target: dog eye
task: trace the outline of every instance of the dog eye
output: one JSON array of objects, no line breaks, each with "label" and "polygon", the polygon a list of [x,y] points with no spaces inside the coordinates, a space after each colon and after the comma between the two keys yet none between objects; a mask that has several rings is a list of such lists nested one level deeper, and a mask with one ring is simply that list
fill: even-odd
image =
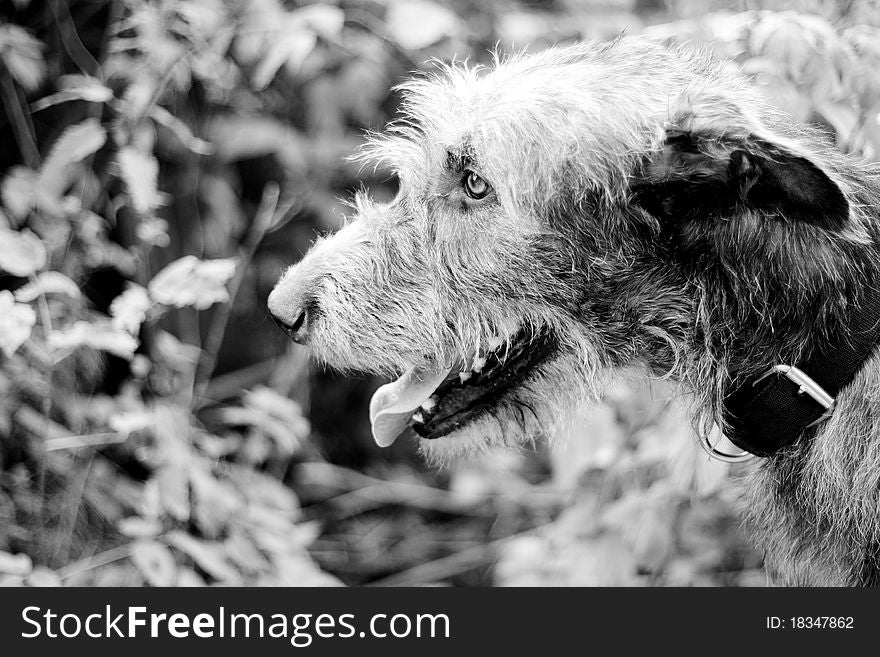
[{"label": "dog eye", "polygon": [[491,186],[482,178],[473,171],[467,171],[462,183],[467,196],[473,199],[478,200],[485,198],[492,190]]}]

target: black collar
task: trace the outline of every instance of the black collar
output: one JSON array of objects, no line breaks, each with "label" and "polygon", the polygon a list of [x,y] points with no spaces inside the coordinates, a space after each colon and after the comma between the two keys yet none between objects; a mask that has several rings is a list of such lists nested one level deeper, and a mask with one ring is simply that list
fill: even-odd
[{"label": "black collar", "polygon": [[880,342],[880,289],[867,289],[857,310],[850,315],[847,335],[836,344],[825,345],[808,358],[798,363],[769,363],[766,374],[750,379],[725,396],[723,412],[728,428],[725,433],[728,439],[739,448],[758,456],[767,457],[794,443],[812,427],[820,423],[834,412],[835,401],[838,395],[854,378]]}]

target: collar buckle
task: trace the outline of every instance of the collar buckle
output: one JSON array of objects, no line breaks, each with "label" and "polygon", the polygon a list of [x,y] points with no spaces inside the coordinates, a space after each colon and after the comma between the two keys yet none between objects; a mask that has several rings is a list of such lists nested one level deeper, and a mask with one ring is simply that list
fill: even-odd
[{"label": "collar buckle", "polygon": [[773,374],[781,374],[798,386],[798,394],[806,394],[826,410],[818,419],[806,426],[811,427],[825,421],[833,414],[837,401],[813,379],[803,371],[794,366],[780,364],[772,367],[752,384],[756,385]]}]

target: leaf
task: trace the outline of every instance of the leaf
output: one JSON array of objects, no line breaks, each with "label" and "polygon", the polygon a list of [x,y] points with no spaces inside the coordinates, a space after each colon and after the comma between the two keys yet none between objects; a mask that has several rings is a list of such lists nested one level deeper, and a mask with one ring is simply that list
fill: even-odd
[{"label": "leaf", "polygon": [[259,10],[248,12],[244,17],[245,25],[239,32],[235,42],[236,51],[242,61],[255,64],[251,79],[253,86],[258,89],[263,89],[271,82],[282,66],[292,73],[299,72],[308,55],[314,50],[319,36],[329,40],[339,35],[344,23],[344,13],[342,9],[325,4],[314,4],[288,12],[282,9],[276,1],[260,3]]},{"label": "leaf", "polygon": [[168,221],[153,216],[143,217],[137,225],[135,232],[139,241],[146,245],[162,247],[167,247],[170,243],[170,237],[168,234]]},{"label": "leaf", "polygon": [[162,525],[158,520],[143,518],[139,516],[132,516],[120,520],[117,526],[121,534],[134,538],[152,538],[160,534],[162,530]]},{"label": "leaf", "polygon": [[0,228],[0,269],[15,276],[24,277],[30,276],[45,266],[47,258],[46,250],[42,242],[34,233],[27,229],[16,231]]},{"label": "leaf", "polygon": [[161,204],[162,196],[158,190],[158,162],[152,155],[144,153],[131,146],[125,146],[118,152],[117,159],[121,172],[121,176],[127,187],[133,208],[140,214],[148,214]]},{"label": "leaf", "polygon": [[173,518],[181,522],[189,520],[191,511],[188,470],[180,463],[173,462],[162,465],[157,471],[154,477],[157,482],[161,507]]},{"label": "leaf", "polygon": [[290,21],[295,24],[300,24],[326,39],[330,39],[339,35],[344,25],[345,15],[343,9],[327,4],[320,4],[319,3],[304,6],[293,11],[290,15]]},{"label": "leaf", "polygon": [[58,86],[60,91],[45,97],[31,104],[31,111],[36,112],[55,105],[76,100],[97,103],[106,103],[113,99],[112,91],[95,78],[84,75],[65,75],[59,78]]},{"label": "leaf", "polygon": [[4,204],[14,218],[21,220],[25,218],[37,202],[35,187],[37,180],[37,172],[23,166],[15,166],[10,169],[9,175],[4,178],[0,192]]},{"label": "leaf", "polygon": [[121,358],[131,359],[138,346],[138,340],[127,332],[112,326],[109,322],[99,321],[93,322],[79,321],[62,331],[54,331],[49,334],[47,342],[51,349],[59,351],[86,347],[111,353]]},{"label": "leaf", "polygon": [[15,80],[28,92],[35,91],[46,75],[46,64],[42,55],[44,44],[35,38],[25,29],[17,25],[6,23],[0,23],[0,60]]},{"label": "leaf", "polygon": [[68,127],[54,143],[48,156],[44,161],[40,171],[38,183],[41,187],[48,188],[56,197],[62,193],[68,167],[95,153],[105,144],[107,135],[106,130],[102,127],[97,119],[87,119],[81,123]]},{"label": "leaf", "polygon": [[39,274],[34,281],[16,290],[15,295],[16,300],[25,303],[30,302],[42,295],[53,294],[61,294],[77,300],[81,297],[81,291],[75,282],[60,272],[48,271]]},{"label": "leaf", "polygon": [[134,432],[141,431],[152,427],[155,418],[151,412],[144,410],[131,411],[115,412],[108,420],[108,425],[113,431],[127,436]]},{"label": "leaf", "polygon": [[157,274],[149,284],[149,293],[155,301],[162,304],[177,307],[191,306],[197,309],[205,309],[216,303],[229,302],[229,293],[225,286],[235,273],[237,258],[206,260],[200,260],[194,256],[185,256],[168,265]]},{"label": "leaf", "polygon": [[271,83],[281,66],[286,65],[295,72],[299,70],[304,60],[313,50],[317,42],[317,36],[312,32],[301,30],[295,30],[272,42],[271,46],[255,68],[252,74],[252,83],[255,89],[263,90]]},{"label": "leaf", "polygon": [[29,337],[36,322],[36,312],[29,306],[24,304],[16,303],[12,293],[4,289],[0,294],[0,348],[7,358],[12,356],[17,350]]},{"label": "leaf", "polygon": [[27,554],[13,554],[0,550],[0,573],[5,574],[25,576],[29,574],[32,570],[32,560]]},{"label": "leaf", "polygon": [[217,537],[229,525],[234,513],[243,506],[243,496],[227,481],[217,479],[213,474],[202,468],[194,467],[189,470],[193,502],[193,509],[192,516],[202,535],[209,537]]},{"label": "leaf", "polygon": [[158,123],[164,126],[187,148],[194,153],[201,155],[208,155],[213,152],[213,148],[210,143],[195,136],[186,124],[162,107],[157,105],[152,108],[149,116]]},{"label": "leaf", "polygon": [[235,584],[241,581],[240,575],[229,563],[223,554],[221,546],[196,539],[181,531],[175,531],[168,535],[168,540],[171,546],[190,556],[197,565],[215,579],[226,584]]},{"label": "leaf", "polygon": [[864,25],[857,25],[845,31],[842,36],[853,49],[860,62],[859,69],[861,80],[859,97],[861,106],[872,107],[880,100],[880,27]]},{"label": "leaf", "polygon": [[109,310],[111,317],[111,324],[114,328],[125,331],[130,334],[137,335],[149,309],[153,305],[146,288],[132,283],[126,290],[112,301]]},{"label": "leaf", "polygon": [[177,566],[173,554],[168,547],[157,542],[148,540],[139,540],[132,546],[131,557],[132,561],[149,584],[156,586],[171,586],[175,583],[177,575]]},{"label": "leaf", "polygon": [[178,578],[175,586],[183,588],[186,587],[205,587],[206,583],[202,577],[191,568],[184,568],[186,567],[178,569]]},{"label": "leaf", "polygon": [[238,489],[246,495],[248,502],[247,509],[249,513],[257,509],[263,509],[276,521],[288,523],[297,520],[300,508],[299,500],[293,490],[276,479],[260,472],[246,467],[236,467],[230,469],[228,475]]},{"label": "leaf", "polygon": [[243,532],[239,530],[232,533],[224,542],[224,547],[226,555],[241,571],[248,573],[256,573],[262,571],[266,571],[270,569],[270,564],[248,536]]},{"label": "leaf", "polygon": [[334,576],[322,571],[307,553],[288,553],[275,555],[272,561],[276,569],[276,573],[264,574],[256,581],[255,586],[274,586],[322,587],[343,586],[342,582]]},{"label": "leaf", "polygon": [[815,109],[833,127],[838,138],[838,143],[848,143],[852,141],[856,138],[859,125],[859,111],[847,103],[836,103],[832,101],[826,101],[817,103]]},{"label": "leaf", "polygon": [[425,0],[394,0],[388,7],[386,18],[388,30],[391,36],[402,48],[414,50],[423,49],[436,43],[445,37],[453,36],[460,30],[458,19],[452,11],[436,3]]},{"label": "leaf", "polygon": [[262,156],[270,153],[275,154],[284,167],[293,172],[305,172],[307,164],[302,152],[308,147],[306,138],[290,126],[274,118],[252,114],[239,116],[223,115],[212,119],[207,130],[211,143],[216,147],[216,157],[222,161],[231,161]]},{"label": "leaf", "polygon": [[42,588],[51,587],[58,587],[62,586],[62,581],[60,576],[54,571],[45,567],[36,567],[27,578],[27,585],[31,587],[38,587]]},{"label": "leaf", "polygon": [[289,456],[297,451],[309,434],[310,425],[303,415],[300,406],[294,401],[265,386],[258,386],[244,394],[245,407],[233,407],[221,409],[219,415],[226,424],[253,426],[275,442],[282,454]]}]

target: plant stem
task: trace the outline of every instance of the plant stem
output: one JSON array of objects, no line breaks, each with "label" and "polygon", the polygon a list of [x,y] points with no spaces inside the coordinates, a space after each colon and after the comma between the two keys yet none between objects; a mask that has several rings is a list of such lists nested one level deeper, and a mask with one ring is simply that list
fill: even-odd
[{"label": "plant stem", "polygon": [[258,247],[267,232],[291,210],[292,204],[283,207],[279,213],[278,205],[280,190],[277,183],[271,182],[266,184],[260,204],[253,221],[239,249],[239,263],[235,275],[229,285],[229,300],[215,311],[203,347],[202,355],[194,379],[192,407],[197,408],[201,403],[216,365],[217,357],[224,338],[230,315],[242,281]]},{"label": "plant stem", "polygon": [[5,66],[0,65],[0,84],[2,84],[2,100],[6,111],[15,126],[14,133],[24,164],[35,171],[40,165],[40,158],[32,125],[23,109],[18,89]]}]

